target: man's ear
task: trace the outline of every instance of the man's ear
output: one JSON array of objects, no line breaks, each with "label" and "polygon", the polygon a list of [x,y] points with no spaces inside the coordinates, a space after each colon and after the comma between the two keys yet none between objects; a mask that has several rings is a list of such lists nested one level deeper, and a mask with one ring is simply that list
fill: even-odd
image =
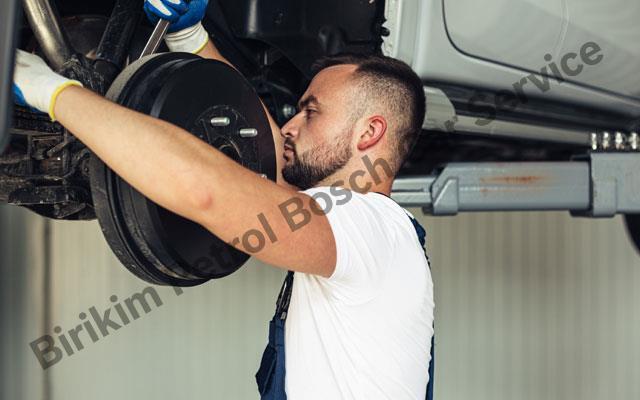
[{"label": "man's ear", "polygon": [[375,115],[367,119],[366,123],[365,130],[361,133],[357,144],[357,150],[363,151],[373,146],[380,141],[386,133],[387,127],[387,123],[385,118],[379,115]]}]

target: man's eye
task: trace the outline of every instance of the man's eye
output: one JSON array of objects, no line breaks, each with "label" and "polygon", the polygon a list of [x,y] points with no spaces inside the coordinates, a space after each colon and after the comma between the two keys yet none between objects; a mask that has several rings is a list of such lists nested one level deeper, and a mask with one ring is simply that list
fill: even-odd
[{"label": "man's eye", "polygon": [[306,109],[305,112],[306,118],[309,118],[311,114],[316,112],[316,110],[308,109]]}]

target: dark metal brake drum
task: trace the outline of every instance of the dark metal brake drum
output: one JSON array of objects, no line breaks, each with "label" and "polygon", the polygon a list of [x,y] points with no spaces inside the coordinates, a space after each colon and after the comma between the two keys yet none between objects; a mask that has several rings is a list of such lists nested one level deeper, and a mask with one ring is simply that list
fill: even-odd
[{"label": "dark metal brake drum", "polygon": [[[276,166],[273,140],[269,124],[259,99],[251,86],[237,71],[223,63],[184,53],[168,53],[143,58],[128,66],[118,77],[107,94],[108,98],[127,107],[172,123],[187,130],[246,167],[275,181]],[[243,265],[249,256],[227,245],[198,224],[183,218],[155,204],[129,185],[94,155],[91,164],[91,185],[95,211],[106,240],[120,261],[137,276],[151,283],[178,286],[191,286],[229,275]]]}]

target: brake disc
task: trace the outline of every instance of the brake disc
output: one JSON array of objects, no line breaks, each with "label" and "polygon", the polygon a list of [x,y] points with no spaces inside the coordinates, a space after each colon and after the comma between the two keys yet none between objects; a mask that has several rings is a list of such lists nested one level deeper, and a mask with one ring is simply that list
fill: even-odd
[{"label": "brake disc", "polygon": [[[270,127],[260,101],[252,87],[237,71],[223,63],[184,53],[167,53],[144,58],[128,66],[116,79],[107,94],[108,98],[124,106],[180,126],[218,149],[242,165],[275,181],[276,172],[275,153]],[[96,213],[105,238],[120,261],[137,276],[151,283],[176,286],[191,286],[231,274],[243,265],[250,256],[224,243],[201,226],[177,215],[152,202],[123,180],[94,155],[90,163],[92,196]]]}]

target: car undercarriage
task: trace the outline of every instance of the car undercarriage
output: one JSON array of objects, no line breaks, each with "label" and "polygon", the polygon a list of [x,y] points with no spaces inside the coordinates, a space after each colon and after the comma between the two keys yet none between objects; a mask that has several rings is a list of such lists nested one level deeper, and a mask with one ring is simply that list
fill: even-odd
[{"label": "car undercarriage", "polygon": [[[313,60],[344,52],[381,53],[394,31],[389,26],[389,4],[381,1],[295,1],[220,0],[211,3],[203,23],[216,45],[247,79],[217,63],[186,54],[164,53],[137,61],[153,27],[143,18],[141,2],[123,0],[87,2],[73,1],[23,0],[24,17],[14,22],[17,47],[43,56],[56,71],[125,106],[171,122],[190,131],[241,164],[270,179],[275,180],[275,154],[268,124],[258,99],[262,100],[280,126],[296,113],[295,104],[309,82]],[[629,173],[640,168],[637,118],[610,110],[534,97],[515,107],[498,91],[438,79],[426,80],[427,116],[419,142],[402,169],[394,187],[394,196],[402,205],[420,207],[433,215],[450,215],[464,211],[523,210],[569,210],[574,216],[609,217],[619,213],[626,214],[628,228],[636,245],[640,248],[640,175]],[[13,110],[7,146],[0,156],[0,201],[27,208],[47,218],[70,220],[98,219],[109,245],[125,266],[136,275],[152,283],[187,286],[228,275],[238,269],[248,257],[210,235],[206,230],[153,204],[110,170],[66,129],[43,114],[16,105]],[[180,87],[197,88],[195,97],[180,92]],[[486,124],[476,122],[489,118]]]}]

